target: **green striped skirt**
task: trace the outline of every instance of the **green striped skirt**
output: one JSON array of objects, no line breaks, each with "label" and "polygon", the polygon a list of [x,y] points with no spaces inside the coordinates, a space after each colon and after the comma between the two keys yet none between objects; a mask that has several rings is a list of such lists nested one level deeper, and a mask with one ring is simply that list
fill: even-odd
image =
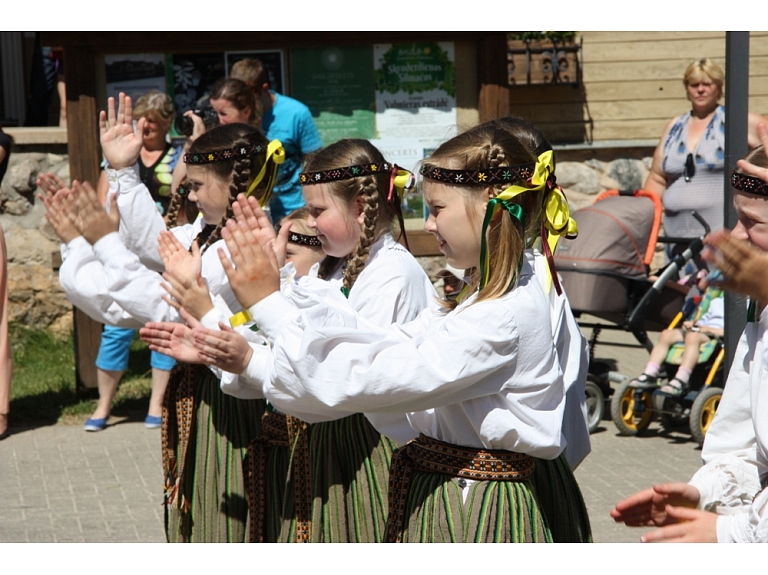
[{"label": "green striped skirt", "polygon": [[546,518],[552,534],[553,542],[564,543],[592,542],[590,523],[583,497],[572,471],[564,456],[560,456],[553,460],[536,459],[536,466],[532,480],[541,509]]},{"label": "green striped skirt", "polygon": [[[313,424],[302,423],[292,428],[290,447],[271,444],[267,451],[265,530],[265,540],[269,540],[274,529],[279,525],[276,541],[281,542],[382,542],[384,533],[387,510],[386,488],[389,476],[388,472],[394,447],[392,441],[380,435],[361,413],[338,420]],[[279,487],[279,475],[286,470],[286,480],[282,494]],[[279,507],[275,504],[281,495],[282,500]]]},{"label": "green striped skirt", "polygon": [[261,418],[265,409],[265,400],[241,400],[225,394],[221,391],[218,379],[204,366],[179,365],[172,373],[166,393],[163,422],[163,460],[166,477],[165,518],[166,537],[169,542],[246,542],[247,505],[244,466],[247,445],[261,433]]},{"label": "green striped skirt", "polygon": [[[394,453],[389,493],[390,507],[386,540],[394,542],[549,542],[561,540],[589,540],[589,526],[585,510],[582,519],[571,504],[564,505],[563,510],[554,508],[567,497],[576,494],[583,510],[581,495],[566,461],[548,462],[513,452],[467,448],[451,445],[422,435]],[[542,502],[536,485],[552,482],[547,488],[547,499]],[[568,529],[554,521],[573,522],[579,526]]]}]

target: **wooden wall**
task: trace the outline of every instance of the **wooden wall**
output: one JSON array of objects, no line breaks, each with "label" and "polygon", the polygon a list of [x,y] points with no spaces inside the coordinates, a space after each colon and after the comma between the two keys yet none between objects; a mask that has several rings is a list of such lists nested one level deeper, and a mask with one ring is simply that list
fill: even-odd
[{"label": "wooden wall", "polygon": [[[510,111],[534,122],[553,142],[596,142],[614,140],[658,140],[667,121],[689,109],[682,83],[683,71],[692,60],[706,56],[724,67],[725,53],[725,32],[583,32],[582,86],[514,87],[510,88]],[[752,32],[750,36],[750,111],[768,115],[768,32]]]}]

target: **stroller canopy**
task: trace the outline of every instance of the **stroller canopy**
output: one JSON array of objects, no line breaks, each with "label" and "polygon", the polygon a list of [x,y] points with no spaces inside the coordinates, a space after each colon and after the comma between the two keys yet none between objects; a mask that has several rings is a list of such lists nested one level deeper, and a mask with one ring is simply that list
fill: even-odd
[{"label": "stroller canopy", "polygon": [[657,196],[639,189],[634,195],[618,195],[618,191],[610,191],[598,197],[594,205],[576,211],[573,216],[578,225],[578,237],[571,241],[559,243],[554,255],[557,269],[563,272],[573,271],[585,273],[604,274],[636,279],[647,278],[647,268],[654,253],[660,224],[661,204]]}]

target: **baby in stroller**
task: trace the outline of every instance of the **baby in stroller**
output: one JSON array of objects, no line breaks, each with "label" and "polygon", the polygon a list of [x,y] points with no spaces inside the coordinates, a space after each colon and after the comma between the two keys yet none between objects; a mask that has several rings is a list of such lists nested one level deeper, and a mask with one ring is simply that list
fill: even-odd
[{"label": "baby in stroller", "polygon": [[676,344],[683,343],[684,349],[679,367],[674,377],[659,390],[674,397],[685,396],[690,390],[689,380],[694,369],[699,362],[701,347],[713,339],[722,338],[724,331],[724,293],[722,289],[711,284],[701,296],[695,296],[687,299],[682,314],[683,321],[681,327],[671,327],[662,331],[658,342],[652,349],[649,360],[642,374],[630,382],[629,387],[639,389],[653,389],[659,384],[659,374],[665,362],[675,363],[667,359],[671,348]]}]

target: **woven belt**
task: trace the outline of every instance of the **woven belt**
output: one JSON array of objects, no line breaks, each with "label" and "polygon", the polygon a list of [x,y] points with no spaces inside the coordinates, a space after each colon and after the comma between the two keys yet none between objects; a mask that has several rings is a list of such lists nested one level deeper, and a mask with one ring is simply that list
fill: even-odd
[{"label": "woven belt", "polygon": [[253,543],[264,542],[264,534],[266,514],[266,456],[269,447],[293,448],[290,467],[293,471],[296,508],[296,530],[297,542],[309,542],[311,533],[311,469],[309,461],[308,424],[292,416],[274,412],[266,412],[262,418],[262,436],[250,442],[247,449],[246,464],[247,492],[250,518],[249,541]]},{"label": "woven belt", "polygon": [[526,481],[533,475],[535,460],[530,455],[506,451],[469,448],[454,445],[433,439],[421,434],[418,438],[398,449],[393,453],[390,471],[389,496],[389,510],[387,530],[387,542],[401,542],[405,522],[406,506],[413,474],[416,471],[439,473],[476,480],[511,481]]}]

